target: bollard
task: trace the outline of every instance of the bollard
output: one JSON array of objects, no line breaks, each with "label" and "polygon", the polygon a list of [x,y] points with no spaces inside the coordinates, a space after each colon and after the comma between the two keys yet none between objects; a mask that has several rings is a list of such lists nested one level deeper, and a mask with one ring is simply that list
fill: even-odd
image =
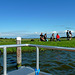
[{"label": "bollard", "polygon": [[[21,66],[21,47],[17,47],[17,68]],[[17,37],[16,42],[17,44],[21,44],[21,37]]]}]

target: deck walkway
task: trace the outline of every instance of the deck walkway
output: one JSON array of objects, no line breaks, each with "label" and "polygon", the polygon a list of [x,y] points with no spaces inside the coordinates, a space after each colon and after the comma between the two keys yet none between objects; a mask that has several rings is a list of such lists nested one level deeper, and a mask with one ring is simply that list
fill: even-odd
[{"label": "deck walkway", "polygon": [[[8,72],[8,74],[6,75],[35,75],[35,73],[34,69],[33,69],[30,67],[25,67],[23,66],[19,69],[14,71]],[[51,75],[51,74],[43,72],[40,72],[39,75]]]}]

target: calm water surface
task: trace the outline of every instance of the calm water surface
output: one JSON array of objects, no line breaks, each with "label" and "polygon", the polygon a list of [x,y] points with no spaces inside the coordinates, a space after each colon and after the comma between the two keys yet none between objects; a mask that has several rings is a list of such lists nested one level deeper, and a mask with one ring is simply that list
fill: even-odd
[{"label": "calm water surface", "polygon": [[[40,70],[45,72],[50,73],[54,75],[64,75],[62,74],[67,75],[75,75],[75,52],[64,51],[52,50],[47,50],[45,51],[40,51]],[[23,57],[22,61],[22,65],[26,66],[30,66],[35,69],[36,65],[36,52],[25,52],[27,53],[22,53],[22,59]],[[16,68],[16,54],[8,54],[7,58],[7,62],[8,72],[11,71],[15,70]],[[3,70],[2,71],[3,61],[2,63],[3,59],[2,61],[3,56],[1,54],[0,59],[0,74],[1,74]]]}]

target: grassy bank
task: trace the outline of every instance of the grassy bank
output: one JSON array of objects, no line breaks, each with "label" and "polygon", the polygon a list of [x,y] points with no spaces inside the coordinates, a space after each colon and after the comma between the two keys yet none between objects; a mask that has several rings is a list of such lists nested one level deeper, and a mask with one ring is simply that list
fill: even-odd
[{"label": "grassy bank", "polygon": [[[34,41],[31,41],[31,39],[22,39],[21,43],[24,44],[36,44],[41,45],[54,46],[67,47],[75,47],[75,38],[74,38],[71,40],[67,41],[66,38],[61,38],[60,40],[62,41],[57,41],[56,42],[54,41],[43,42],[38,40],[40,39],[34,39]],[[0,45],[5,45],[16,44],[16,39],[0,39]],[[37,49],[33,47],[22,47],[22,49],[23,53],[25,51],[33,51]],[[9,53],[16,52],[16,48],[7,48],[7,52]],[[4,49],[0,49],[2,52],[3,50]],[[42,50],[44,50],[43,48]]]}]

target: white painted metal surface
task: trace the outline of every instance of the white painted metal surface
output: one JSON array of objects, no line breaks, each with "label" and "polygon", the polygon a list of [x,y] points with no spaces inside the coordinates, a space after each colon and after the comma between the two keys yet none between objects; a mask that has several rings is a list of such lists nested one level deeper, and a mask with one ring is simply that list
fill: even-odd
[{"label": "white painted metal surface", "polygon": [[41,48],[54,49],[58,49],[59,50],[60,49],[65,50],[63,49],[68,50],[75,51],[75,48],[66,47],[62,47],[52,46],[40,45],[28,44],[21,44],[15,45],[17,44],[13,45],[0,45],[0,48],[8,47],[6,48],[15,47],[20,47],[24,46],[37,47]]},{"label": "white painted metal surface", "polygon": [[4,75],[7,75],[7,54],[6,47],[4,47],[4,52],[3,50],[4,54],[3,52],[4,56],[3,58],[4,58],[3,62],[4,60],[3,64],[4,62],[3,70],[4,68]]},{"label": "white painted metal surface", "polygon": [[40,48],[36,47],[36,68],[38,71],[39,67],[39,49]]},{"label": "white painted metal surface", "polygon": [[35,72],[33,71],[35,70],[30,67],[24,67],[26,66],[22,67],[19,69],[8,73],[8,75],[28,75],[29,74],[30,75],[30,73]]},{"label": "white painted metal surface", "polygon": [[[19,69],[8,73],[8,75],[35,75],[35,73],[34,69],[30,68],[32,67],[27,67],[23,66]],[[53,75],[48,73],[42,72],[40,72],[39,75]]]}]

